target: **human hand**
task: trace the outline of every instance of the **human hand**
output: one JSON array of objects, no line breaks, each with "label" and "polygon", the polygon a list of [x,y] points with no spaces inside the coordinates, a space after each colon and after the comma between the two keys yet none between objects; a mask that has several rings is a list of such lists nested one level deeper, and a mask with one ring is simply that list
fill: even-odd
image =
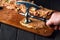
[{"label": "human hand", "polygon": [[60,30],[60,27],[58,26],[56,25],[59,25],[60,25],[60,12],[54,12],[51,17],[46,23],[47,26],[54,25],[55,25],[57,26],[54,26],[54,29],[57,30],[57,29]]}]

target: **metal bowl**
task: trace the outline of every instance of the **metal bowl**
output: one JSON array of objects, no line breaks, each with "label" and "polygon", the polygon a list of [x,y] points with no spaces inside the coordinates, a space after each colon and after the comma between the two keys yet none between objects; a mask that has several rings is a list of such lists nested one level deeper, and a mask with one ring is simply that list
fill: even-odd
[{"label": "metal bowl", "polygon": [[27,8],[34,7],[37,9],[40,9],[40,7],[35,4],[29,2],[23,1],[17,1],[16,4],[18,5],[22,4],[26,5]]}]

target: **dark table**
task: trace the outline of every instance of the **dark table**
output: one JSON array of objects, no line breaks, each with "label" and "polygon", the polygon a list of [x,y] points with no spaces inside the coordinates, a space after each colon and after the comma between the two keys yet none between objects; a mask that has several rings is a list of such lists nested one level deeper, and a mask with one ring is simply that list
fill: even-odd
[{"label": "dark table", "polygon": [[19,29],[13,27],[9,25],[2,23],[0,23],[0,40],[60,40],[60,34],[59,36],[60,32],[58,33],[56,34],[58,35],[54,34],[57,36],[53,37],[54,36],[47,38],[49,37],[43,37],[29,32]]}]

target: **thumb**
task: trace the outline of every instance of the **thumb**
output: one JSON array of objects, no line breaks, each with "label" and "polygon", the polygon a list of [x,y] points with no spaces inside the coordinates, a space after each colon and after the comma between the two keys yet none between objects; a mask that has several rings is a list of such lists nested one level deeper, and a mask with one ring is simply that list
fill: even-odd
[{"label": "thumb", "polygon": [[47,26],[53,25],[51,24],[53,23],[51,19],[49,19],[46,23]]}]

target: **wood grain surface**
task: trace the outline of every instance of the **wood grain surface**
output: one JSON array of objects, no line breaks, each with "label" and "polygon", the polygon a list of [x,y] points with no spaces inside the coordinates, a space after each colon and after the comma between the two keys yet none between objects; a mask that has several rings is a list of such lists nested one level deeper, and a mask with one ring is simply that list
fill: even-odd
[{"label": "wood grain surface", "polygon": [[[25,17],[19,14],[14,10],[11,10],[5,8],[5,7],[1,10],[0,11],[0,22],[11,25],[17,28],[25,30],[33,33],[41,35],[41,34],[39,33],[34,29],[30,29],[21,25],[19,22]],[[54,30],[53,29],[50,35],[52,34]],[[50,36],[48,35],[42,35],[43,36]]]}]

